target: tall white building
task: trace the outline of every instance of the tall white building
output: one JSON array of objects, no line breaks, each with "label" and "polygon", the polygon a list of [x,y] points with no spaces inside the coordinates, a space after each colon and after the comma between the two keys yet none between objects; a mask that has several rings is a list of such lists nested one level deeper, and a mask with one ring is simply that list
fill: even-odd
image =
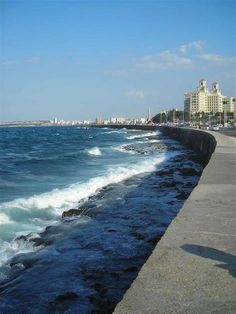
[{"label": "tall white building", "polygon": [[226,112],[235,112],[235,98],[231,97],[227,97],[227,96],[223,98],[223,105],[225,109]]},{"label": "tall white building", "polygon": [[222,95],[220,88],[218,83],[214,82],[212,85],[212,89],[209,91],[207,87],[207,84],[205,80],[200,80],[199,85],[196,91],[184,94],[184,111],[193,114],[199,112],[213,112],[213,113],[226,111],[229,112],[234,112],[235,98]]},{"label": "tall white building", "polygon": [[57,117],[54,117],[52,121],[54,125],[58,124],[58,122]]}]

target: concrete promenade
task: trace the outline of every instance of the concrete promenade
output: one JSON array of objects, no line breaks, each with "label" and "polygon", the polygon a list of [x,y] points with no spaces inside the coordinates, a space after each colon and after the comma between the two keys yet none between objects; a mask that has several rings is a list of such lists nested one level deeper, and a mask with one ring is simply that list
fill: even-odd
[{"label": "concrete promenade", "polygon": [[[136,313],[161,313],[165,314],[172,313],[236,313],[236,138],[227,136],[214,132],[204,132],[214,137],[217,144],[208,164],[205,168],[199,182],[177,216],[173,221],[147,261],[143,266],[138,276],[124,296],[123,300],[118,304],[114,312],[115,314]],[[194,129],[193,132],[203,132]]]}]

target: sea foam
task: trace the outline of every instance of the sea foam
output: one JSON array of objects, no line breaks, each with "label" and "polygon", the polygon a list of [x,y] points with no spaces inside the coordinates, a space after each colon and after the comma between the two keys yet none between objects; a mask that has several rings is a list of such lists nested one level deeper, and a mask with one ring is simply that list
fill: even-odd
[{"label": "sea foam", "polygon": [[97,156],[101,156],[102,154],[101,150],[97,147],[95,147],[87,150],[88,154]]},{"label": "sea foam", "polygon": [[148,133],[143,133],[130,136],[126,137],[128,139],[135,139],[144,138],[157,135],[157,132],[146,132]]},{"label": "sea foam", "polygon": [[92,178],[88,182],[82,183],[80,182],[69,186],[63,189],[57,189],[28,198],[21,198],[0,204],[0,211],[6,213],[9,217],[12,215],[11,219],[14,220],[21,216],[17,211],[22,211],[22,215],[27,216],[27,213],[32,218],[42,217],[41,210],[46,211],[47,219],[48,221],[50,215],[56,216],[61,215],[63,211],[77,205],[79,201],[85,199],[94,194],[100,189],[107,185],[120,182],[133,176],[141,173],[154,171],[157,165],[165,160],[166,158],[163,153],[162,156],[147,160],[134,165],[113,167],[109,168],[104,175]]},{"label": "sea foam", "polygon": [[8,224],[12,222],[11,221],[7,215],[3,213],[0,213],[0,225]]}]

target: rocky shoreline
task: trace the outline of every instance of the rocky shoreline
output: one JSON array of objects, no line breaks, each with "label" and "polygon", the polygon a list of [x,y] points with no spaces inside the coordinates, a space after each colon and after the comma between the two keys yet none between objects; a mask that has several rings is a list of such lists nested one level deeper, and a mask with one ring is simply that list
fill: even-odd
[{"label": "rocky shoreline", "polygon": [[[34,304],[36,296],[40,299],[35,313],[63,313],[68,310],[72,313],[77,313],[79,308],[81,313],[111,313],[135,278],[157,243],[162,237],[171,221],[175,217],[185,201],[197,183],[201,174],[202,168],[197,155],[190,151],[182,148],[181,152],[164,163],[153,173],[137,175],[124,181],[104,187],[86,201],[81,201],[78,206],[63,212],[60,223],[54,226],[48,226],[42,233],[18,237],[16,241],[19,245],[28,243],[38,249],[35,252],[17,255],[11,262],[11,277],[0,285],[0,299],[2,303],[11,304],[13,308],[22,308],[21,299],[25,289],[29,290],[29,294],[24,295],[25,313],[29,313],[30,309]],[[172,143],[166,144],[153,143],[147,144],[139,153],[143,154],[146,150],[150,155],[153,149],[179,150]],[[10,311],[12,307],[0,305],[0,312],[6,313]],[[131,144],[124,149],[136,149]],[[57,285],[57,289],[51,287],[53,282]],[[36,282],[39,284],[31,286],[30,282]],[[29,282],[30,287],[24,285]]]}]

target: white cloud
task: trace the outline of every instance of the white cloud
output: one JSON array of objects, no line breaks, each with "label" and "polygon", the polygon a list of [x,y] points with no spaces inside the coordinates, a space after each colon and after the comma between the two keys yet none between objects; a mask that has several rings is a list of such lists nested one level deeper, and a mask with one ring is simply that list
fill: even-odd
[{"label": "white cloud", "polygon": [[39,57],[35,56],[32,57],[28,59],[22,60],[15,62],[17,61],[13,60],[8,60],[0,61],[0,67],[2,68],[9,69],[13,68],[17,65],[24,64],[36,64],[40,63],[41,59]]},{"label": "white cloud", "polygon": [[141,99],[144,98],[144,92],[141,90],[132,90],[134,91],[129,91],[127,94],[128,97],[132,97]]},{"label": "white cloud", "polygon": [[192,65],[192,60],[189,58],[181,57],[176,54],[172,53],[168,52],[170,51],[166,51],[161,53],[160,52],[160,57],[162,62],[168,67],[183,66],[188,66]]},{"label": "white cloud", "polygon": [[202,60],[206,61],[220,65],[220,64],[231,63],[235,63],[236,61],[236,57],[226,57],[216,54],[209,53],[205,53],[205,54],[198,55],[198,58]]},{"label": "white cloud", "polygon": [[30,64],[36,64],[40,63],[40,58],[36,56],[34,56],[30,58],[25,60],[24,62]]},{"label": "white cloud", "polygon": [[2,68],[6,68],[6,69],[14,67],[16,65],[16,61],[12,60],[4,60],[6,61],[1,61],[0,63],[0,67]]},{"label": "white cloud", "polygon": [[188,50],[193,49],[198,50],[202,50],[203,48],[203,41],[199,40],[200,41],[194,41],[190,43],[186,44],[180,46],[180,49],[181,53],[185,54]]},{"label": "white cloud", "polygon": [[117,70],[113,70],[109,72],[112,76],[118,76],[116,77],[122,76],[126,76],[128,74],[128,70],[126,69],[115,69]]},{"label": "white cloud", "polygon": [[172,53],[169,51],[164,51],[156,55],[151,55],[145,56],[141,58],[136,61],[135,66],[137,68],[152,69],[150,70],[161,69],[171,68],[182,67],[189,67],[193,65],[192,59],[188,58],[179,56],[176,54]]}]

